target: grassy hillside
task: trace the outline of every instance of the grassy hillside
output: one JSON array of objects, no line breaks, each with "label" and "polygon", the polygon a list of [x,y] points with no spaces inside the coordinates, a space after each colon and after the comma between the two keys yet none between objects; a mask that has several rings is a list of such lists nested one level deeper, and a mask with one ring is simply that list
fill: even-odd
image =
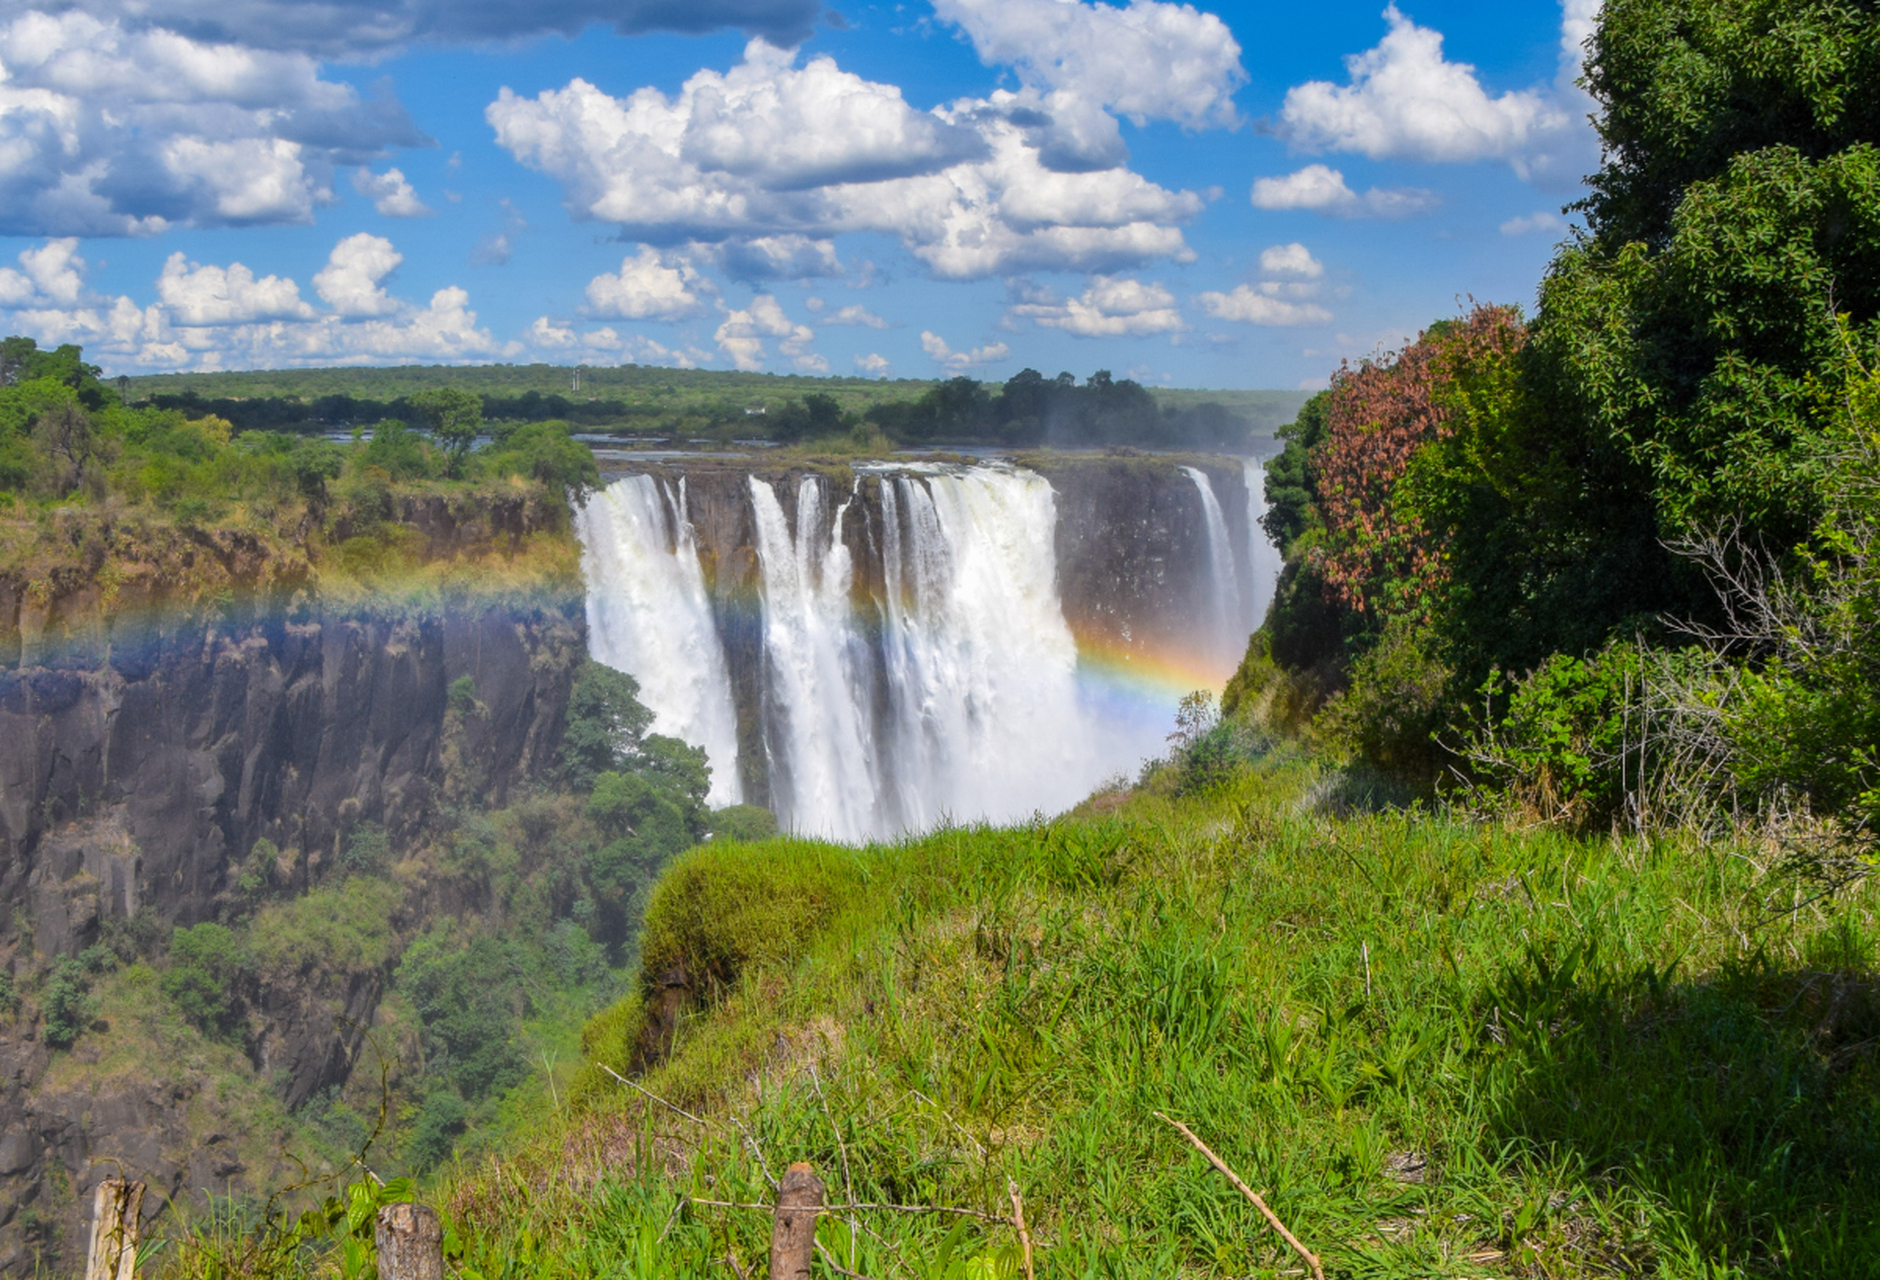
[{"label": "grassy hillside", "polygon": [[[1024,1274],[1009,1188],[1018,1188],[1041,1276],[1299,1276],[1304,1266],[1157,1113],[1186,1122],[1247,1180],[1335,1276],[1866,1276],[1880,1249],[1880,1114],[1873,1105],[1880,1003],[1871,974],[1876,894],[1865,884],[1830,895],[1761,844],[1678,837],[1579,840],[1493,818],[1353,810],[1353,781],[1282,749],[1223,775],[1195,755],[1055,822],[953,831],[861,851],[795,840],[697,848],[666,871],[647,910],[641,991],[589,1024],[585,1065],[539,1086],[529,1137],[451,1172],[425,1196],[445,1212],[454,1263],[464,1276],[747,1276],[763,1264],[772,1181],[791,1160],[813,1161],[837,1204],[874,1205],[824,1216],[817,1275],[980,1277]],[[191,1247],[170,1255],[176,1272],[204,1273],[213,1256]]]}]

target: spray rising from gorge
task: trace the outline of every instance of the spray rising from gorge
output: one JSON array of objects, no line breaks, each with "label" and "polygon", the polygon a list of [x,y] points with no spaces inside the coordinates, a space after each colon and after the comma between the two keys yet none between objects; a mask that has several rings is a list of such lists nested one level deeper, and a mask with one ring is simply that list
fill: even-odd
[{"label": "spray rising from gorge", "polygon": [[1097,460],[1045,474],[1004,464],[871,466],[842,474],[705,464],[618,477],[579,514],[592,656],[637,677],[657,730],[705,747],[713,768],[712,803],[764,803],[791,829],[853,841],[973,819],[1010,819],[1071,806],[1102,781],[1160,752],[1179,695],[1224,681],[1272,594],[1278,559],[1259,526],[1262,476],[1257,463],[1170,467]]}]

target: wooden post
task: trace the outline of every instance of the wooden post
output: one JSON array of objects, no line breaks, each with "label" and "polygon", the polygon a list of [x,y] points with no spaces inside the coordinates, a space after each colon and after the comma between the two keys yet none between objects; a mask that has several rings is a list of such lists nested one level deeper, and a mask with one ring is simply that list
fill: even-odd
[{"label": "wooden post", "polygon": [[381,1280],[442,1280],[443,1269],[441,1225],[435,1212],[427,1207],[407,1202],[388,1204],[379,1211],[376,1222],[375,1239],[378,1255],[378,1274]]},{"label": "wooden post", "polygon": [[770,1280],[806,1280],[810,1274],[817,1220],[824,1202],[824,1185],[808,1162],[796,1162],[789,1166],[781,1182],[774,1214],[770,1261]]},{"label": "wooden post", "polygon": [[134,1280],[140,1223],[141,1201],[146,1184],[108,1177],[100,1182],[95,1190],[94,1215],[85,1280]]}]

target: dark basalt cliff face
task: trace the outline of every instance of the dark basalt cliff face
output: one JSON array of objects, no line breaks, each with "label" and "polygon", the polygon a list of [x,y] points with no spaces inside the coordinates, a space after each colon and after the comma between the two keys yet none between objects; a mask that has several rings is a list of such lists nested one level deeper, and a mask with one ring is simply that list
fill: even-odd
[{"label": "dark basalt cliff face", "polygon": [[[13,1018],[0,1009],[0,1274],[30,1274],[49,1257],[69,1271],[81,1257],[91,1187],[119,1167],[151,1182],[147,1213],[174,1199],[286,1182],[277,1143],[285,1112],[349,1077],[389,975],[368,964],[345,970],[263,965],[239,996],[245,1022],[226,1044],[182,1034],[149,998],[150,1017],[88,1027],[69,1051],[48,1050],[38,974],[127,928],[167,938],[170,929],[237,914],[240,872],[267,840],[274,848],[270,891],[278,901],[321,881],[359,823],[380,824],[395,847],[420,839],[443,805],[492,801],[553,766],[572,680],[586,649],[582,602],[571,584],[522,602],[475,597],[448,607],[310,605],[310,564],[297,544],[161,525],[131,528],[108,513],[82,514],[44,543],[50,566],[0,577],[0,970],[24,996]],[[517,554],[532,534],[554,535],[562,516],[537,496],[421,495],[384,514],[414,533],[415,564],[443,563],[474,577],[478,563]],[[123,1011],[158,977],[136,963],[111,975]],[[452,688],[473,693],[474,715],[453,709]]]},{"label": "dark basalt cliff face", "polygon": [[[0,962],[20,973],[91,946],[110,925],[148,911],[166,928],[215,918],[226,905],[242,861],[262,838],[277,846],[285,893],[317,880],[356,823],[379,822],[395,841],[417,837],[451,785],[440,756],[449,747],[476,766],[467,784],[493,801],[552,765],[574,672],[586,649],[578,599],[527,607],[481,607],[444,615],[331,614],[179,631],[113,650],[108,661],[82,668],[26,667],[0,673],[0,903]],[[31,1003],[10,1026],[0,1025],[0,1271],[32,1266],[17,1216],[38,1205],[30,1225],[61,1217],[112,1169],[94,1160],[120,1158],[169,1197],[224,1187],[244,1171],[225,1134],[202,1133],[185,1118],[209,1074],[186,1063],[147,1063],[144,1070],[56,1071],[38,1036]],[[244,1052],[288,1109],[348,1076],[386,975],[370,972],[275,974],[252,993]],[[457,719],[458,742],[445,743],[451,684],[469,678],[479,714]],[[84,1037],[70,1059],[100,1051]]]}]

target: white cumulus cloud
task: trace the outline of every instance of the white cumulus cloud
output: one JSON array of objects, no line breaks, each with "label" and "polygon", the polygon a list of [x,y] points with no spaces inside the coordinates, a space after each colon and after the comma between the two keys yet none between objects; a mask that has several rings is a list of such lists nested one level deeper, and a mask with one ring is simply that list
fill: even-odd
[{"label": "white cumulus cloud", "polygon": [[993,101],[967,100],[925,112],[909,107],[896,87],[863,80],[820,56],[799,69],[794,55],[753,40],[740,64],[727,72],[699,71],[672,98],[649,86],[619,99],[580,79],[527,100],[505,89],[485,113],[501,145],[523,162],[562,181],[572,215],[617,223],[628,237],[650,243],[716,245],[727,271],[798,276],[838,271],[830,238],[848,231],[894,235],[939,277],[965,279],[1039,269],[1111,271],[1158,257],[1190,258],[1179,224],[1203,206],[1194,193],[1169,191],[1120,166],[1071,173],[1047,167],[1036,142]]},{"label": "white cumulus cloud", "polygon": [[1041,326],[1060,329],[1080,337],[1116,337],[1179,332],[1185,328],[1174,295],[1158,283],[1145,283],[1134,279],[1098,275],[1081,295],[1061,302],[1044,299],[1022,302],[1009,308],[1010,315],[1032,319]]},{"label": "white cumulus cloud", "polygon": [[399,169],[394,167],[380,175],[363,168],[355,171],[352,180],[355,190],[373,201],[376,212],[387,217],[416,217],[430,215],[433,211],[420,200],[411,184]]},{"label": "white cumulus cloud", "polygon": [[317,207],[331,200],[334,166],[363,163],[390,147],[426,141],[399,106],[391,100],[364,99],[349,85],[320,79],[318,63],[304,53],[278,52],[187,37],[138,20],[132,24],[70,7],[56,13],[10,5],[0,7],[0,235],[150,235],[174,225],[228,225],[309,221]]},{"label": "white cumulus cloud", "polygon": [[1261,253],[1260,264],[1262,271],[1270,275],[1298,277],[1304,279],[1317,279],[1324,274],[1323,264],[1312,256],[1309,250],[1301,243],[1294,242],[1284,245],[1271,246]]},{"label": "white cumulus cloud", "polygon": [[221,326],[267,320],[308,319],[315,315],[313,308],[301,298],[295,280],[269,275],[258,278],[242,263],[231,263],[226,267],[190,262],[182,252],[170,255],[157,281],[157,294],[173,323],[185,326]]},{"label": "white cumulus cloud", "polygon": [[920,337],[922,350],[948,371],[957,374],[963,373],[970,368],[1003,360],[1009,356],[1009,347],[1003,343],[992,343],[965,351],[956,351],[940,336],[930,331],[923,331]]},{"label": "white cumulus cloud", "polygon": [[1141,123],[1149,119],[1170,120],[1191,127],[1233,124],[1238,120],[1231,96],[1248,78],[1240,63],[1240,47],[1225,22],[1188,4],[1133,0],[1126,6],[1063,0],[935,0],[935,13],[965,30],[984,62],[1015,67],[1028,82],[1099,106]]},{"label": "white cumulus cloud", "polygon": [[426,307],[391,299],[378,283],[400,259],[387,241],[362,234],[339,242],[315,288],[334,310],[321,311],[301,299],[294,281],[273,275],[257,276],[247,265],[195,263],[181,253],[170,255],[156,281],[157,301],[141,306],[129,297],[93,294],[85,284],[86,263],[75,255],[71,239],[56,239],[19,255],[20,268],[0,268],[0,305],[11,328],[47,343],[81,342],[91,357],[111,366],[201,370],[340,363],[367,364],[409,360],[462,361],[516,354],[522,346],[497,342],[478,322],[465,290],[452,286],[435,291]]},{"label": "white cumulus cloud", "polygon": [[889,360],[877,353],[868,353],[855,356],[853,362],[858,371],[868,376],[877,377],[886,377],[892,367]]},{"label": "white cumulus cloud", "polygon": [[1289,291],[1270,282],[1259,285],[1241,284],[1230,292],[1211,291],[1200,294],[1197,299],[1206,313],[1215,318],[1234,322],[1276,327],[1308,326],[1329,323],[1332,317],[1330,312],[1313,302],[1292,300],[1282,295]]},{"label": "white cumulus cloud", "polygon": [[1441,32],[1417,26],[1392,4],[1384,13],[1390,30],[1375,48],[1346,58],[1350,82],[1344,85],[1315,80],[1288,90],[1280,115],[1282,133],[1298,146],[1356,152],[1370,156],[1453,162],[1492,158],[1512,159],[1569,125],[1569,115],[1548,92],[1521,89],[1492,96],[1481,86],[1473,66],[1444,59]]},{"label": "white cumulus cloud", "polygon": [[1271,211],[1310,210],[1338,217],[1395,219],[1418,215],[1434,208],[1438,202],[1433,192],[1418,188],[1371,188],[1361,195],[1348,186],[1342,172],[1316,162],[1286,176],[1256,178],[1250,193],[1253,206]]},{"label": "white cumulus cloud", "polygon": [[889,328],[889,322],[860,304],[851,304],[822,317],[822,323],[829,325],[849,325],[862,326],[878,330]]},{"label": "white cumulus cloud", "polygon": [[330,253],[328,263],[312,280],[319,296],[341,316],[352,317],[382,316],[398,310],[399,304],[386,291],[381,283],[404,258],[386,238],[361,232],[342,239]]},{"label": "white cumulus cloud", "polygon": [[624,258],[619,272],[595,276],[586,287],[588,313],[605,318],[674,320],[699,312],[704,306],[700,293],[710,285],[684,258],[670,258],[650,247],[643,247],[637,255]]},{"label": "white cumulus cloud", "polygon": [[747,308],[730,311],[715,332],[714,338],[721,350],[739,370],[754,371],[761,369],[766,358],[763,338],[780,338],[779,349],[802,371],[824,372],[828,362],[808,349],[815,335],[809,327],[791,321],[773,295],[757,295]]},{"label": "white cumulus cloud", "polygon": [[1563,218],[1553,212],[1542,210],[1530,215],[1515,217],[1500,224],[1501,235],[1512,236],[1537,233],[1557,234],[1566,230],[1567,224]]}]

